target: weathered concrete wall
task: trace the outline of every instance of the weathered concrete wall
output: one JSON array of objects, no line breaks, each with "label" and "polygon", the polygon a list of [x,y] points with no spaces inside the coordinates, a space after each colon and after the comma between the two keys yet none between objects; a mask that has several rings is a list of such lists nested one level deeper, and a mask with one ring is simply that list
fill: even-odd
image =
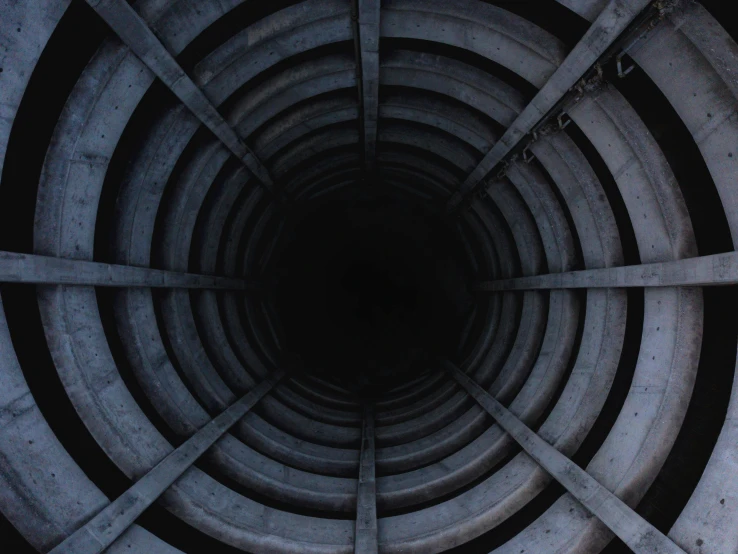
[{"label": "weathered concrete wall", "polygon": [[[144,528],[105,512],[111,552],[171,552],[223,548],[259,553],[460,552],[466,547],[495,552],[618,552],[613,532],[640,553],[662,548],[692,553],[738,551],[737,389],[733,382],[737,338],[730,289],[738,279],[735,253],[701,252],[713,237],[732,244],[738,232],[738,72],[738,45],[701,4],[687,0],[658,4],[622,62],[638,67],[622,82],[610,57],[593,83],[578,83],[647,7],[647,1],[553,0],[531,7],[473,0],[306,0],[302,2],[155,0],[91,0],[72,7],[65,0],[0,0],[0,203],[19,201],[17,228],[34,250],[14,253],[0,244],[0,512],[32,548],[47,553],[111,504],[109,480],[134,487],[117,502],[157,501],[181,527],[153,511]],[[454,270],[470,282],[455,300],[461,325],[448,323],[458,383],[428,354],[420,370],[370,401],[300,360],[284,322],[280,272],[302,224],[327,206],[339,211],[389,198],[439,226],[454,246]],[[160,476],[153,468],[242,397],[283,368],[288,374],[202,456],[180,463],[175,483],[146,487]],[[54,33],[78,24],[99,17],[109,28],[62,93],[49,80],[48,60],[63,59]],[[564,96],[572,101],[503,172],[497,166]],[[561,18],[580,16],[592,24],[573,49],[539,9]],[[701,194],[712,200],[716,229],[706,227]],[[67,425],[84,435],[88,453],[60,430]],[[347,231],[335,228],[320,249],[341,244]],[[669,120],[655,123],[646,109],[661,104]],[[698,162],[691,170],[678,162],[681,146]],[[101,458],[109,465],[94,474],[84,470]],[[57,99],[58,111],[40,109],[46,97]],[[626,79],[647,84],[636,98]],[[430,237],[416,248],[435,253]],[[328,316],[315,313],[316,334]],[[556,480],[570,492],[554,495]],[[678,131],[682,146],[666,139]],[[347,366],[348,382],[360,371]]]}]

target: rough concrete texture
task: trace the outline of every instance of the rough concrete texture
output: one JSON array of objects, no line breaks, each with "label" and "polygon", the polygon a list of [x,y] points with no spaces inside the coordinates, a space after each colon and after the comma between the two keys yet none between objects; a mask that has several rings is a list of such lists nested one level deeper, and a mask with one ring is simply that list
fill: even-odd
[{"label": "rough concrete texture", "polygon": [[679,554],[685,552],[653,527],[586,472],[564,456],[527,427],[506,409],[492,396],[453,365],[449,365],[448,369],[451,374],[497,422],[537,463],[565,487],[567,491],[622,539],[629,546],[636,552],[658,552]]},{"label": "rough concrete texture", "polygon": [[[211,551],[296,554],[494,552],[499,554],[659,552],[726,553],[738,551],[738,381],[735,377],[738,320],[733,287],[738,281],[735,241],[738,236],[738,52],[734,25],[714,1],[548,0],[537,3],[425,0],[192,1],[188,0],[0,0],[0,513],[0,539],[20,551],[173,553]],[[409,344],[406,376],[377,385],[349,361],[338,375],[305,360],[286,324],[302,298],[329,299],[309,316],[309,337],[354,332],[342,309],[354,309],[395,334],[445,321],[451,350],[437,357],[432,340]],[[349,229],[327,228],[308,252],[294,253],[301,234],[359,206],[376,210],[379,230],[393,201],[431,230],[412,236],[417,252],[393,253],[399,235],[345,244]],[[375,296],[330,297],[345,284],[317,254],[331,247],[340,263],[362,249],[373,252],[353,269]],[[286,262],[300,254],[325,273],[325,289],[305,284],[285,302]],[[627,58],[610,51],[646,10],[654,16],[623,45]],[[593,86],[574,88],[605,53],[612,54]],[[525,155],[496,172],[500,162],[533,137]],[[425,276],[412,273],[422,256],[438,261]],[[397,322],[419,305],[426,311],[403,327]],[[566,97],[565,115],[546,120]],[[635,69],[621,79],[615,61]],[[442,311],[446,295],[456,311]]]},{"label": "rough concrete texture", "polygon": [[244,280],[214,276],[199,275],[131,266],[98,263],[79,260],[70,260],[51,257],[4,252],[0,252],[0,281],[16,283],[102,286],[117,287],[135,287],[188,288],[197,289],[204,288],[234,290],[247,290],[248,286]]},{"label": "rough concrete texture", "polygon": [[133,524],[136,519],[168,489],[209,449],[280,381],[284,373],[277,373],[264,381],[199,430],[160,462],[123,494],[117,498],[82,527],[49,552],[56,554],[98,554],[115,542]]},{"label": "rough concrete texture", "polygon": [[670,286],[707,286],[730,285],[738,283],[738,257],[734,252],[709,256],[690,258],[673,262],[645,264],[641,265],[540,275],[507,280],[480,283],[479,290],[493,292],[512,290],[587,288],[661,287]]}]

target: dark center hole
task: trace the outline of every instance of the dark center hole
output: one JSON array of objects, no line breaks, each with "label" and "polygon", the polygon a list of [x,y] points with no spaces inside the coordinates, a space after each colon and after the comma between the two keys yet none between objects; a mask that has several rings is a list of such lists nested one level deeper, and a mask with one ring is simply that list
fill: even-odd
[{"label": "dark center hole", "polygon": [[387,387],[398,384],[429,368],[436,356],[453,357],[457,352],[471,304],[468,284],[470,279],[454,235],[438,216],[421,204],[383,194],[366,192],[343,196],[314,207],[298,216],[284,233],[284,248],[277,259],[276,270],[280,276],[275,295],[279,323],[285,334],[287,351],[299,360],[301,369],[335,381],[358,392],[378,394]]}]

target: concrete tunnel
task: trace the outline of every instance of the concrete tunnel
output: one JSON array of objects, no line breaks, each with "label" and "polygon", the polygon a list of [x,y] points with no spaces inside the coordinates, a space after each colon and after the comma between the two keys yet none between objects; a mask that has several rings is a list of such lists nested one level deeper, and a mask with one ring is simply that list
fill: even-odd
[{"label": "concrete tunnel", "polygon": [[738,24],[720,0],[270,0],[0,0],[0,551],[10,553],[111,554],[361,554],[738,553],[738,386],[736,381],[738,253]]}]

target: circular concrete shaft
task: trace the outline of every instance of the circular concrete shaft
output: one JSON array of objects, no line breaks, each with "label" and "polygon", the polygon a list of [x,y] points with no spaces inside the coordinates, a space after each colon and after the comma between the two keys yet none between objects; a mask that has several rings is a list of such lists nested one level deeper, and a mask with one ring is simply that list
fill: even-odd
[{"label": "circular concrete shaft", "polygon": [[[738,29],[724,2],[683,0],[304,0],[0,0],[0,539],[10,552],[49,552],[74,534],[161,462],[241,398],[284,370],[285,376],[244,415],[191,465],[189,461],[146,510],[111,539],[110,553],[403,553],[589,553],[658,552],[649,540],[658,529],[677,550],[690,553],[738,553],[738,385],[734,385],[738,325],[735,244],[738,237]],[[628,536],[588,509],[552,469],[545,470],[448,371],[450,361],[520,421],[627,505],[648,532]],[[595,269],[594,277],[558,275]]]}]

